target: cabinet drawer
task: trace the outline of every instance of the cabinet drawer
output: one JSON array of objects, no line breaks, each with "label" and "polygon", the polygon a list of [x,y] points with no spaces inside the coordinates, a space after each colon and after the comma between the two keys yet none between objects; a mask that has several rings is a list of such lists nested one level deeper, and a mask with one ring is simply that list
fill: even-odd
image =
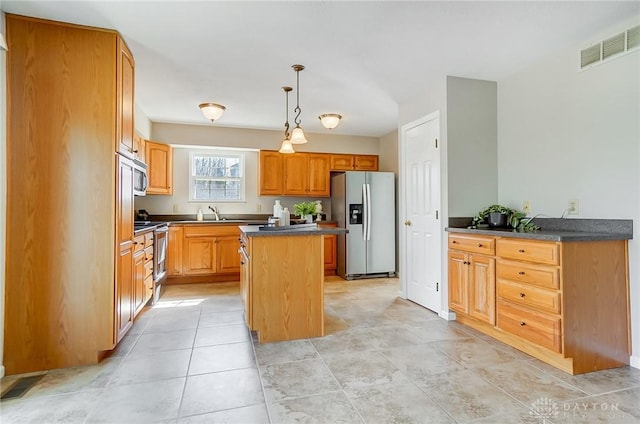
[{"label": "cabinet drawer", "polygon": [[469,252],[478,253],[489,255],[493,255],[495,251],[495,239],[491,237],[484,237],[456,234],[449,234],[448,247],[452,249],[460,250]]},{"label": "cabinet drawer", "polygon": [[154,233],[151,231],[144,234],[144,246],[147,247],[151,246],[153,245],[153,241]]},{"label": "cabinet drawer", "polygon": [[145,279],[151,277],[152,279],[153,275],[153,262],[151,261],[146,261],[144,265],[145,271]]},{"label": "cabinet drawer", "polygon": [[154,253],[153,245],[149,246],[144,249],[145,253],[145,257],[147,261],[151,261],[153,259]]},{"label": "cabinet drawer", "polygon": [[497,278],[518,282],[522,282],[552,289],[560,289],[559,278],[559,268],[553,266],[532,264],[524,262],[513,262],[498,259],[497,264]]},{"label": "cabinet drawer", "polygon": [[501,257],[555,265],[559,265],[559,244],[555,242],[527,241],[512,239],[498,239],[496,245],[496,254]]},{"label": "cabinet drawer", "polygon": [[561,297],[560,292],[538,288],[530,285],[513,283],[499,279],[497,283],[497,293],[498,297],[516,304],[559,314],[561,309]]},{"label": "cabinet drawer", "polygon": [[231,225],[215,224],[211,225],[201,224],[194,225],[184,225],[184,237],[212,237],[232,235],[238,235],[240,232],[238,225]]},{"label": "cabinet drawer", "polygon": [[144,279],[144,284],[147,290],[153,290],[153,277],[151,276],[149,276]]},{"label": "cabinet drawer", "polygon": [[510,333],[523,338],[531,342],[554,351],[561,353],[562,347],[561,319],[556,316],[538,313],[503,302],[498,302],[498,327],[503,330]]},{"label": "cabinet drawer", "polygon": [[134,237],[134,252],[137,252],[143,249],[144,247],[144,235],[139,235]]}]

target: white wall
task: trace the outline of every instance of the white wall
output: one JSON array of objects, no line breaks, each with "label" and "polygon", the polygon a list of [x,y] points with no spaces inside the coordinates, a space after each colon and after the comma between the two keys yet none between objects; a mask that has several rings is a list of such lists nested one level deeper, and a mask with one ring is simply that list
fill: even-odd
[{"label": "white wall", "polygon": [[636,18],[600,34],[596,34],[583,45],[567,49],[509,78],[498,82],[498,161],[499,201],[504,204],[522,205],[523,200],[530,200],[533,213],[542,213],[557,217],[567,208],[568,198],[579,199],[579,218],[621,218],[634,220],[634,239],[629,242],[632,339],[632,364],[640,368],[640,241],[639,237],[640,213],[640,56],[639,50],[582,72],[578,71],[579,50],[594,42],[638,24],[640,18]]},{"label": "white wall", "polygon": [[[0,198],[4,206],[0,208],[0,311],[0,378],[4,377],[3,355],[4,347],[3,343],[4,335],[4,309],[5,287],[6,229],[6,121],[6,52],[0,49],[0,89]],[[5,14],[0,11],[0,33],[5,34]]]},{"label": "white wall", "polygon": [[[395,182],[395,203],[396,223],[398,223],[399,212],[399,195],[398,191],[399,187],[399,182],[398,173],[399,169],[398,154],[399,149],[398,142],[398,131],[394,130],[380,138],[379,153],[379,171],[392,172],[396,175]],[[400,238],[399,231],[396,231],[395,245],[396,259],[396,272],[399,272],[399,244]]]},{"label": "white wall", "polygon": [[484,207],[497,202],[498,198],[497,135],[497,82],[448,76],[447,81],[447,127],[448,199],[449,215],[454,217],[473,216]]},{"label": "white wall", "polygon": [[135,104],[134,115],[134,125],[135,131],[139,134],[144,138],[147,139],[151,137],[151,132],[152,124],[147,116],[137,104]]},{"label": "white wall", "polygon": [[[293,213],[293,204],[303,201],[322,200],[324,212],[330,214],[330,205],[329,198],[317,198],[258,196],[258,149],[278,149],[283,133],[276,131],[256,130],[220,127],[209,125],[193,125],[152,123],[152,140],[174,145],[173,176],[173,196],[153,195],[136,198],[135,203],[136,210],[143,209],[152,214],[196,214],[200,207],[206,215],[209,211],[207,207],[215,202],[188,202],[189,188],[189,152],[201,150],[197,148],[181,148],[177,145],[192,146],[209,146],[226,147],[226,150],[207,150],[229,153],[239,152],[245,156],[245,202],[224,202],[216,203],[222,214],[272,214],[274,199],[281,199],[281,203]],[[309,141],[306,145],[295,146],[296,150],[303,151],[347,153],[378,154],[379,138],[369,137],[345,136],[318,134],[306,134]]]}]

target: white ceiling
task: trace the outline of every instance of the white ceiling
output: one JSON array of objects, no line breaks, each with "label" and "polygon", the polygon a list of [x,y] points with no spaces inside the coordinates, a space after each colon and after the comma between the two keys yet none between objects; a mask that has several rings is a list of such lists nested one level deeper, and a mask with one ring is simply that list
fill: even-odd
[{"label": "white ceiling", "polygon": [[[567,46],[588,45],[600,31],[627,18],[640,15],[640,2],[591,1],[587,2],[430,2],[256,1],[60,1],[2,0],[1,9],[6,12],[119,30],[132,51],[136,62],[136,102],[153,122],[179,122],[209,125],[198,109],[198,103],[211,101],[227,105],[227,112],[213,125],[246,128],[282,129],[285,117],[283,85],[295,86],[295,74],[290,65],[300,63],[307,67],[300,74],[300,99],[302,126],[307,132],[330,132],[322,128],[317,117],[323,113],[341,113],[344,121],[333,131],[340,134],[381,136],[397,128],[398,104],[421,93],[426,81],[448,75],[499,81],[539,59]],[[289,120],[293,121],[294,94],[291,98]]]}]

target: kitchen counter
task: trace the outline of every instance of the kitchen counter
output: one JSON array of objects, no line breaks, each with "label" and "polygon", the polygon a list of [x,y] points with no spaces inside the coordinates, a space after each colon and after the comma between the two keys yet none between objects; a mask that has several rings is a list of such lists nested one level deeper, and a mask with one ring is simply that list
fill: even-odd
[{"label": "kitchen counter", "polygon": [[[497,236],[501,237],[551,241],[593,241],[616,240],[629,240],[633,238],[633,221],[622,219],[571,219],[549,218],[539,218],[532,221],[542,229],[535,232],[520,232],[510,229],[490,228],[483,228],[473,229],[454,225],[447,227],[446,231],[454,233],[462,233]],[[453,220],[460,220],[454,217],[450,222],[451,225]]]},{"label": "kitchen counter", "polygon": [[298,224],[285,227],[269,227],[269,230],[262,229],[258,226],[240,226],[240,231],[248,237],[282,236],[298,236],[321,235],[332,235],[345,234],[349,231],[345,228],[331,227],[323,227],[317,226],[313,227],[303,224]]}]

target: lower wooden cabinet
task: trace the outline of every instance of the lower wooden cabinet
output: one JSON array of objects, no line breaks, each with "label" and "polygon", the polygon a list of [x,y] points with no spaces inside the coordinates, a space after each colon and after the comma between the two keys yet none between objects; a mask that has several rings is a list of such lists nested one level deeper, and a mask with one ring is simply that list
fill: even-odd
[{"label": "lower wooden cabinet", "polygon": [[134,264],[133,295],[133,305],[134,317],[138,315],[153,295],[153,257],[154,253],[153,238],[153,231],[148,232],[134,237],[134,254],[133,258]]},{"label": "lower wooden cabinet", "polygon": [[[324,269],[325,275],[335,275],[337,268],[337,235],[324,235]],[[319,227],[335,227],[338,225],[335,223],[319,223]]]},{"label": "lower wooden cabinet", "polygon": [[569,373],[577,374],[628,365],[630,352],[629,297],[627,240],[540,241],[521,238],[449,233],[449,308],[457,312],[457,320]]},{"label": "lower wooden cabinet", "polygon": [[238,255],[238,240],[240,233],[238,225],[210,224],[187,224],[183,225],[170,225],[169,230],[167,257],[169,282],[190,282],[215,281],[217,277],[228,280],[237,278],[240,272],[240,259]]}]

